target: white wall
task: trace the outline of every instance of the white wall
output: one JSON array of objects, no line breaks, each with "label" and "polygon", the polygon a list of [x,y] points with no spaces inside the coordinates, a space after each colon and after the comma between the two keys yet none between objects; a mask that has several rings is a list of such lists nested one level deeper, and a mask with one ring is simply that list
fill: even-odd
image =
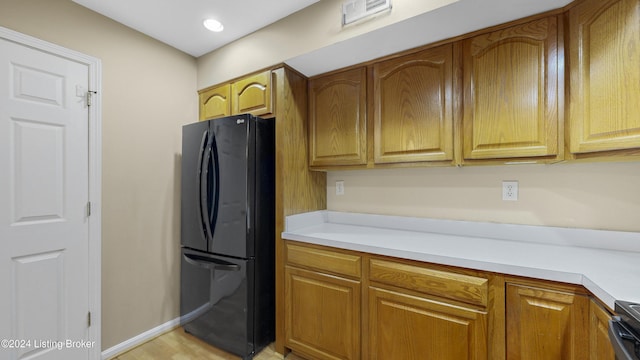
[{"label": "white wall", "polygon": [[343,27],[341,20],[343,0],[321,0],[315,4],[215,51],[198,58],[198,89],[224,82],[260,69],[284,62],[307,76],[312,76],[438,41],[546,11],[561,8],[572,0],[522,0],[514,7],[511,0],[392,0],[392,11],[385,11]]},{"label": "white wall", "polygon": [[[633,231],[640,232],[640,162],[635,162],[621,163],[589,163],[575,164],[479,166],[415,169],[341,171],[329,172],[327,178],[328,210],[412,216],[433,218],[538,225]],[[502,201],[502,180],[519,180],[519,201]],[[345,180],[345,195],[335,196],[335,180]]]},{"label": "white wall", "polygon": [[423,13],[457,2],[459,0],[393,0],[393,11],[384,13],[374,19],[343,28],[341,23],[342,5],[345,0],[322,0],[313,5],[224,47],[198,58],[198,90],[257,70],[281,63],[289,59],[306,54],[318,49],[350,39],[379,28],[394,24]]},{"label": "white wall", "polygon": [[103,133],[102,286],[102,347],[106,349],[179,316],[179,274],[180,182],[181,124],[197,121],[196,62],[194,58],[82,7],[68,0],[0,0],[0,25],[101,59],[103,71],[102,106]]}]

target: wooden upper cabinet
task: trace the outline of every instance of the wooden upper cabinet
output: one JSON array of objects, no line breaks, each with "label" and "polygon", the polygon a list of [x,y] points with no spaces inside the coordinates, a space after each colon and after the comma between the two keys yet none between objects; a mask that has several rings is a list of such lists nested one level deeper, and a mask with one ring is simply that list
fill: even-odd
[{"label": "wooden upper cabinet", "polygon": [[587,0],[569,10],[569,49],[568,53],[570,74],[569,109],[570,149],[571,153],[583,153],[635,148],[640,148],[640,103],[638,99],[640,92],[640,0]]},{"label": "wooden upper cabinet", "polygon": [[309,80],[309,110],[310,166],[357,165],[367,164],[366,99],[366,68],[358,68]]},{"label": "wooden upper cabinet", "polygon": [[271,75],[271,71],[269,70],[249,76],[234,82],[217,86],[199,91],[199,119],[204,120],[232,115],[248,113],[258,116],[269,115],[274,113],[273,106],[273,93]]},{"label": "wooden upper cabinet", "polygon": [[374,159],[376,164],[383,163],[442,161],[453,159],[453,47],[451,43],[442,46],[378,63],[373,65],[373,80],[374,84],[373,99]]},{"label": "wooden upper cabinet", "polygon": [[199,120],[205,120],[216,117],[222,117],[231,115],[231,107],[230,94],[231,88],[229,84],[226,84],[221,86],[216,87],[205,90],[199,93]]},{"label": "wooden upper cabinet", "polygon": [[463,127],[463,156],[464,160],[545,157],[556,157],[560,150],[558,131],[558,17],[550,17],[472,37],[463,41],[464,104]]},{"label": "wooden upper cabinet", "polygon": [[272,98],[273,94],[271,76],[271,71],[268,70],[263,72],[244,78],[233,83],[231,91],[232,97],[232,113],[237,114],[250,113],[254,115],[263,115],[272,113]]},{"label": "wooden upper cabinet", "polygon": [[513,359],[524,360],[554,359],[573,360],[589,359],[589,336],[588,327],[589,297],[568,292],[532,287],[516,284],[506,284],[507,360]]}]

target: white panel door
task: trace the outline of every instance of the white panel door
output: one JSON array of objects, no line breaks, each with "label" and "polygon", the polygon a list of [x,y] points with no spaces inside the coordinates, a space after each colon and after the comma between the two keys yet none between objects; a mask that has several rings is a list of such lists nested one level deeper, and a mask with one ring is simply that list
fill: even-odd
[{"label": "white panel door", "polygon": [[0,348],[0,359],[87,359],[91,345],[83,342],[88,339],[88,244],[89,232],[86,208],[89,197],[88,180],[88,113],[85,92],[88,87],[89,66],[68,59],[0,38],[0,340],[4,340]]}]

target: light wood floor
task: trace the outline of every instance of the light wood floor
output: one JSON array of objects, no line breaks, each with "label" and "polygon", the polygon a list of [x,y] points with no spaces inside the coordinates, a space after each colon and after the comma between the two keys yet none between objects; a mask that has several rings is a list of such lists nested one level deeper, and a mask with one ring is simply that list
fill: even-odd
[{"label": "light wood floor", "polygon": [[[179,327],[171,331],[153,339],[127,352],[110,359],[111,360],[154,360],[158,359],[177,360],[238,360],[241,358],[218,349],[191,335],[184,332],[183,328]],[[275,353],[272,344],[254,357],[254,360],[279,360],[284,359],[282,355]],[[304,359],[290,353],[286,358],[288,360],[304,360]]]}]

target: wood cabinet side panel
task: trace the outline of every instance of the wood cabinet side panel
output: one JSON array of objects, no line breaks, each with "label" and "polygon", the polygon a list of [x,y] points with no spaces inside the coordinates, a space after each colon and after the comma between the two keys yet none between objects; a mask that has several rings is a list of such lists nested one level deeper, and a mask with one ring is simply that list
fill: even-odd
[{"label": "wood cabinet side panel", "polygon": [[284,277],[285,256],[284,241],[281,236],[285,228],[285,216],[316,210],[326,209],[326,173],[310,171],[308,167],[307,118],[307,80],[302,76],[284,67],[272,71],[274,88],[277,103],[276,112],[276,223],[275,229],[276,267],[276,336],[275,349],[278,353],[287,354],[284,343],[285,320]]}]

